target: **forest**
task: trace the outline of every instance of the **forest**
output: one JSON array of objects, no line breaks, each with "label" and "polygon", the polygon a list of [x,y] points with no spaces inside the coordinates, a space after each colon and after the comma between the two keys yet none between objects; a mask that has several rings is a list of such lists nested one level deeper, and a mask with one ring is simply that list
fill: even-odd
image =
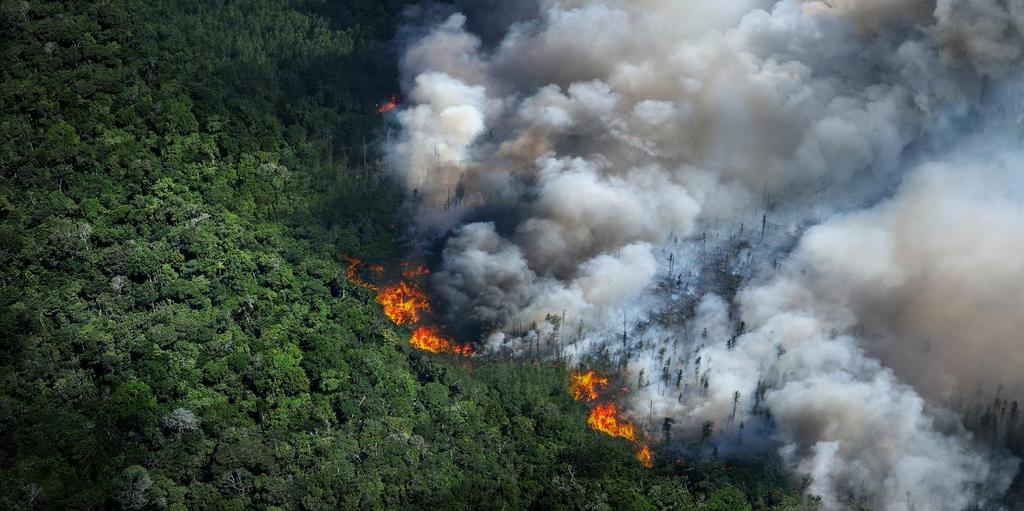
[{"label": "forest", "polygon": [[588,407],[567,390],[572,368],[556,362],[526,359],[512,361],[431,353],[409,346],[410,328],[389,322],[371,291],[348,277],[346,257],[396,266],[407,253],[400,236],[408,226],[402,189],[383,175],[377,142],[385,135],[378,107],[399,91],[394,40],[405,0],[183,0],[163,3],[134,0],[3,0],[0,4],[0,328],[0,509],[216,510],[439,509],[802,510],[817,507],[776,459],[689,458],[651,433],[654,466],[646,468],[634,458],[633,443],[597,432],[587,424]]}]

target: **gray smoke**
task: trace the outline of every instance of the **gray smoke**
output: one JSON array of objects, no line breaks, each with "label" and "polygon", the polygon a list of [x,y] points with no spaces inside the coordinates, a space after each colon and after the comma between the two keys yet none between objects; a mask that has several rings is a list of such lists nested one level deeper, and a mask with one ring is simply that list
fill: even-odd
[{"label": "gray smoke", "polygon": [[[903,509],[911,503],[923,509],[963,509],[979,500],[978,483],[985,493],[1007,487],[1017,466],[1012,460],[993,460],[972,450],[969,436],[942,410],[930,410],[923,396],[954,398],[959,383],[972,387],[981,378],[1020,390],[1021,348],[1014,343],[1024,325],[1020,313],[1024,267],[1012,254],[1024,248],[1023,160],[1020,154],[966,155],[926,164],[914,169],[894,198],[869,209],[836,216],[806,231],[793,254],[767,279],[741,290],[737,299],[745,331],[737,336],[726,304],[716,297],[705,297],[699,305],[694,327],[709,334],[669,348],[665,357],[691,360],[677,367],[709,383],[704,391],[699,380],[666,398],[665,386],[648,385],[632,396],[640,414],[650,402],[658,416],[675,417],[684,429],[695,430],[707,419],[722,423],[725,436],[741,436],[740,423],[757,427],[769,409],[783,454],[799,470],[814,476],[810,491],[823,497],[830,510],[863,501],[878,509]],[[665,366],[664,358],[641,357],[635,365],[649,374]],[[737,414],[732,415],[733,391],[745,398]],[[854,494],[854,503],[839,499]]]},{"label": "gray smoke", "polygon": [[[420,242],[444,242],[432,283],[450,329],[478,333],[485,350],[513,354],[539,350],[578,361],[599,353],[624,360],[637,384],[629,399],[636,420],[673,417],[680,431],[692,433],[711,420],[723,449],[774,448],[811,482],[830,510],[861,501],[882,509],[961,509],[1006,489],[1017,465],[979,450],[949,407],[984,378],[1024,391],[1020,367],[1024,270],[1017,255],[1024,246],[1021,157],[1010,149],[1021,139],[1004,105],[1018,99],[1023,3],[993,0],[783,1],[755,0],[548,0],[448,14],[418,31],[401,60],[408,104],[396,114],[402,132],[388,147],[389,162],[411,193]],[[988,136],[966,137],[965,128]]]}]

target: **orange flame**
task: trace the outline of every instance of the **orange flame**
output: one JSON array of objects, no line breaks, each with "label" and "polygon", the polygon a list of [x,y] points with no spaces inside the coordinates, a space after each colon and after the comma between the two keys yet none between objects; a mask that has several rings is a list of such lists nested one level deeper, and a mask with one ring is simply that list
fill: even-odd
[{"label": "orange flame", "polygon": [[617,414],[617,409],[615,403],[603,403],[597,405],[592,409],[588,418],[588,424],[591,428],[613,437],[619,437],[631,440],[635,440],[635,430],[633,424],[627,421],[620,420]]},{"label": "orange flame", "polygon": [[426,266],[418,265],[403,270],[402,275],[408,278],[416,278],[423,277],[429,275],[429,270]]},{"label": "orange flame", "polygon": [[360,259],[352,257],[343,254],[342,257],[348,264],[346,271],[346,275],[349,281],[359,286],[370,290],[377,291],[378,287],[363,280],[357,273],[358,266],[363,263]]},{"label": "orange flame", "polygon": [[591,401],[597,399],[597,386],[606,386],[608,383],[608,379],[597,375],[593,370],[585,372],[575,372],[570,375],[570,392],[574,399],[578,401],[586,400]]},{"label": "orange flame", "polygon": [[649,446],[643,441],[637,439],[636,430],[633,424],[627,420],[619,418],[615,403],[602,403],[594,406],[588,418],[588,425],[593,429],[614,437],[623,438],[634,442],[638,449],[635,456],[645,468],[653,468],[653,457]]},{"label": "orange flame", "polygon": [[378,106],[376,110],[377,114],[383,114],[389,111],[396,109],[398,105],[397,98],[396,96],[392,96],[388,101]]},{"label": "orange flame", "polygon": [[420,312],[431,310],[426,294],[416,285],[403,282],[382,289],[378,294],[375,300],[382,305],[385,314],[390,320],[399,325],[415,324],[420,321]]},{"label": "orange flame", "polygon": [[[358,274],[358,267],[363,263],[360,259],[345,255],[341,255],[348,264],[346,274],[349,281],[364,288],[377,292],[376,301],[382,305],[385,315],[393,322],[399,325],[412,325],[421,322],[421,313],[431,311],[427,295],[416,283],[400,282],[382,289],[375,285],[364,281]],[[435,353],[452,353],[470,357],[473,351],[471,345],[460,345],[442,335],[436,326],[419,326],[413,332],[409,342],[413,347]],[[404,275],[411,278],[429,274],[429,270],[424,266],[414,266],[410,263],[402,263]],[[380,265],[371,265],[370,270],[379,275],[385,273],[385,268]]]},{"label": "orange flame", "polygon": [[468,356],[472,354],[472,348],[467,345],[459,345],[441,335],[438,329],[432,326],[420,326],[414,330],[410,339],[410,345],[416,348],[434,353],[450,353]]},{"label": "orange flame", "polygon": [[636,457],[645,468],[653,468],[653,459],[651,451],[648,445],[638,444],[640,448],[636,454]]}]

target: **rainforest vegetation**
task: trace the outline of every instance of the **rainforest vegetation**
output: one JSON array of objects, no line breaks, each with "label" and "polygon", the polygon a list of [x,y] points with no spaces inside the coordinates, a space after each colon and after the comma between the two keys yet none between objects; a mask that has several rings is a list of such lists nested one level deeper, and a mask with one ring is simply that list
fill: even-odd
[{"label": "rainforest vegetation", "polygon": [[0,509],[28,509],[666,509],[718,511],[803,509],[799,486],[770,460],[689,459],[653,440],[654,467],[640,466],[629,442],[597,433],[587,426],[587,408],[567,393],[568,368],[531,361],[514,362],[431,354],[408,346],[410,330],[387,321],[371,292],[346,278],[344,255],[375,262],[396,262],[402,257],[402,194],[382,174],[374,142],[384,136],[377,106],[398,90],[393,40],[404,0],[190,0],[159,2],[136,0],[2,0],[0,9],[0,401]]}]

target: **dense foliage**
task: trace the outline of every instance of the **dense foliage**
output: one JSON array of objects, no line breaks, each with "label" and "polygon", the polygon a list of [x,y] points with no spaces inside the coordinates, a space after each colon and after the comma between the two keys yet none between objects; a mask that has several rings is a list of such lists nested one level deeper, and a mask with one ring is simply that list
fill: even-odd
[{"label": "dense foliage", "polygon": [[132,0],[79,1],[3,0],[0,4],[0,333],[0,506],[4,509],[214,509],[535,508],[743,510],[801,508],[799,499],[781,473],[758,465],[726,467],[723,462],[669,463],[663,456],[653,471],[641,468],[627,443],[586,429],[586,408],[567,396],[565,371],[557,367],[443,359],[407,347],[408,332],[388,323],[367,291],[345,280],[342,252],[379,262],[396,258],[401,196],[381,175],[368,142],[381,136],[374,107],[397,87],[385,41],[392,36],[402,0],[291,0],[145,2]]}]

